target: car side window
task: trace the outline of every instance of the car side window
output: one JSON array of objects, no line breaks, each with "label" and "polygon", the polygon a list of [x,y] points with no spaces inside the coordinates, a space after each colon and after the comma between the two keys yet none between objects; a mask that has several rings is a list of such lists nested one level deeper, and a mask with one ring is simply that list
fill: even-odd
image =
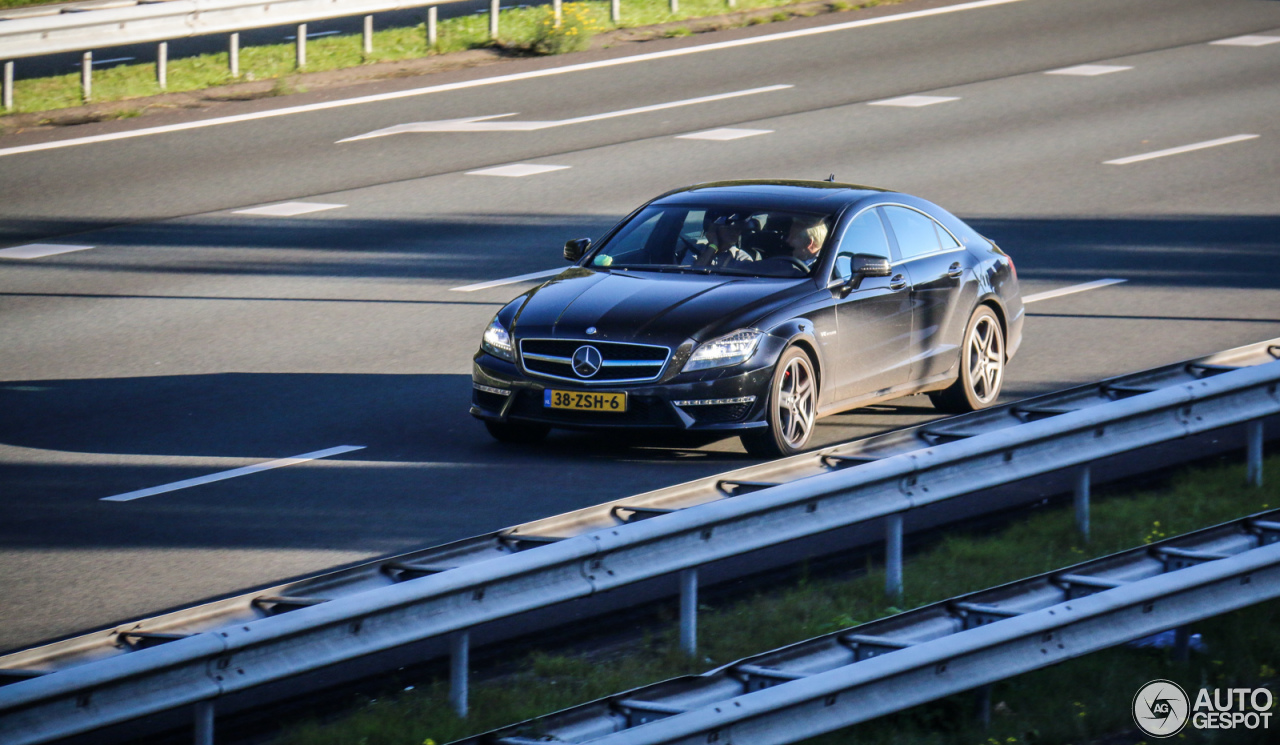
[{"label": "car side window", "polygon": [[890,253],[888,241],[881,221],[874,209],[868,209],[849,223],[842,236],[838,247],[833,273],[833,279],[848,280],[851,276],[851,257],[855,254],[867,254],[889,258]]},{"label": "car side window", "polygon": [[935,227],[942,250],[946,251],[962,247],[952,234],[938,223],[935,223]]},{"label": "car side window", "polygon": [[886,206],[884,210],[897,240],[903,260],[938,251],[941,246],[938,237],[938,231],[933,220],[920,212],[902,207]]}]

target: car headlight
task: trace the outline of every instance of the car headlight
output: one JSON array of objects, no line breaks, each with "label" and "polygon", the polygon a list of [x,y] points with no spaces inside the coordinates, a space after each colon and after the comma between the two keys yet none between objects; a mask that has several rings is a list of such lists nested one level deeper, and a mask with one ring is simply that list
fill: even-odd
[{"label": "car headlight", "polygon": [[750,358],[756,350],[763,333],[754,329],[744,329],[704,343],[696,348],[683,368],[684,372],[734,365],[744,362]]},{"label": "car headlight", "polygon": [[500,321],[495,317],[483,333],[482,340],[482,349],[486,352],[501,359],[514,362],[514,352],[513,345],[510,335]]}]

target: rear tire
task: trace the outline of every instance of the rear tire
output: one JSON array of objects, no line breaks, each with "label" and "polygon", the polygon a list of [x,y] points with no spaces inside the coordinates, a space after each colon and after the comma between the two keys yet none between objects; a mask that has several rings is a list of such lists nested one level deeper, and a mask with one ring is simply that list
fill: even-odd
[{"label": "rear tire", "polygon": [[959,363],[960,374],[956,381],[945,390],[929,394],[930,399],[936,409],[949,413],[965,413],[988,407],[996,401],[1001,390],[1005,360],[1004,334],[996,314],[990,307],[983,305],[976,308],[966,327]]},{"label": "rear tire", "polygon": [[546,437],[550,430],[550,426],[532,423],[485,421],[484,424],[490,435],[500,442],[511,444],[532,444],[540,442]]},{"label": "rear tire", "polygon": [[813,364],[808,355],[799,347],[789,347],[781,356],[775,368],[768,395],[766,419],[769,427],[740,435],[747,452],[761,458],[785,457],[803,451],[813,432],[818,396],[818,381]]}]

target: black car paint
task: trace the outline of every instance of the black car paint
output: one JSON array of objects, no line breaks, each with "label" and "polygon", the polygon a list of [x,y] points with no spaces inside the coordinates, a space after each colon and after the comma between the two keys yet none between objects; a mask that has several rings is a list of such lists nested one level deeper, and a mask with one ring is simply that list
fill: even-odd
[{"label": "black car paint", "polygon": [[[921,391],[945,388],[958,375],[955,353],[972,309],[982,302],[994,306],[1006,331],[1008,357],[1012,357],[1020,342],[1023,313],[1009,258],[989,241],[940,207],[906,194],[828,182],[755,181],[706,184],[666,193],[636,210],[591,247],[575,266],[510,302],[496,316],[514,338],[544,337],[659,344],[674,350],[659,378],[652,383],[609,386],[583,381],[576,389],[628,392],[632,400],[669,408],[672,416],[637,422],[633,418],[599,419],[538,410],[528,402],[546,388],[569,388],[575,385],[526,375],[517,365],[478,351],[473,369],[476,384],[514,391],[504,402],[476,393],[472,413],[483,420],[530,419],[568,428],[671,426],[690,429],[737,430],[764,426],[765,390],[779,355],[791,345],[801,345],[813,357],[819,380],[818,415]],[[764,198],[774,207],[802,210],[820,207],[836,215],[836,224],[809,278],[782,279],[589,268],[592,259],[626,221],[651,204],[713,204],[730,208],[758,204]],[[903,206],[929,214],[962,244],[958,249],[903,261],[894,231],[884,219],[891,254],[892,276],[864,278],[855,291],[830,285],[835,249],[849,222],[867,210],[887,205]],[[696,345],[744,327],[766,332],[755,355],[743,364],[688,373],[680,372]],[[752,394],[758,399],[740,422],[699,424],[670,400],[730,398]],[[962,265],[959,278],[948,274],[957,261]],[[904,289],[889,289],[905,280]]]}]

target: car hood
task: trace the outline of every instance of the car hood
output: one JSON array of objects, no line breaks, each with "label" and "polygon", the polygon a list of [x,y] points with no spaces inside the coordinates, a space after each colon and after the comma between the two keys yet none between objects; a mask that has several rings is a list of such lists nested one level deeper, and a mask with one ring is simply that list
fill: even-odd
[{"label": "car hood", "polygon": [[747,325],[792,297],[798,285],[807,280],[645,272],[598,271],[574,267],[529,293],[515,320],[513,332],[520,337],[542,336],[582,338],[590,326],[598,329],[593,337],[603,341],[624,341],[677,344],[690,337],[700,342]]}]

